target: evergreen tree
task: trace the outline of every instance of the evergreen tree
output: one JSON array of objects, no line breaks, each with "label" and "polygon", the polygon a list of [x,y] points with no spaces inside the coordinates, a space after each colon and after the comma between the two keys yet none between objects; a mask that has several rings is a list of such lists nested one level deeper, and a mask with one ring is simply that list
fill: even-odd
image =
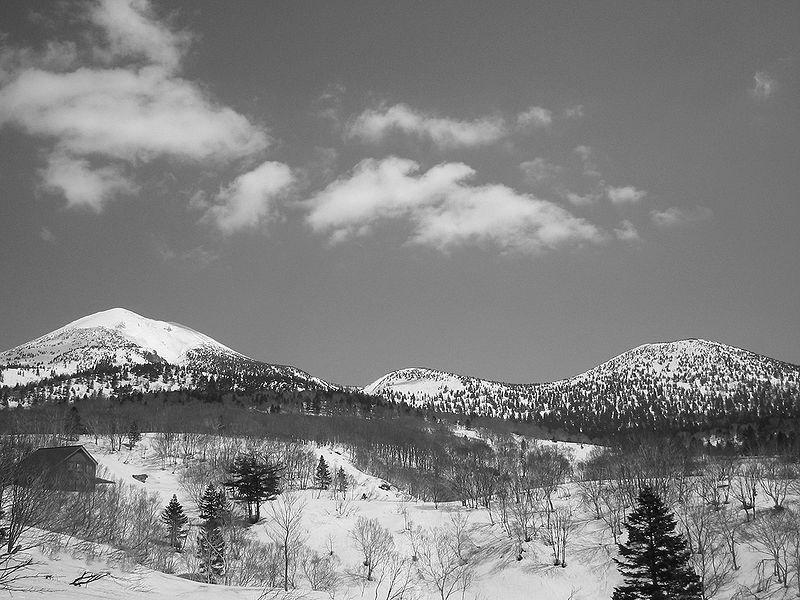
[{"label": "evergreen tree", "polygon": [[335,482],[334,487],[336,493],[346,493],[348,484],[347,479],[344,469],[340,466],[336,474]]},{"label": "evergreen tree", "polygon": [[204,520],[198,532],[197,554],[200,563],[199,567],[200,573],[204,575],[206,583],[215,583],[219,577],[224,576],[224,564],[225,544],[222,531],[222,526],[230,515],[227,500],[224,489],[217,489],[213,484],[209,484],[199,502],[200,518]]},{"label": "evergreen tree", "polygon": [[323,456],[320,456],[314,479],[316,487],[319,489],[327,489],[332,481],[330,470]]},{"label": "evergreen tree", "polygon": [[142,438],[141,432],[139,430],[138,424],[134,419],[130,424],[126,436],[129,443],[129,448],[133,449],[135,446]]},{"label": "evergreen tree", "polygon": [[185,537],[185,527],[188,522],[188,517],[184,514],[183,509],[176,496],[174,494],[171,500],[162,512],[161,516],[161,520],[167,528],[171,546],[180,552],[182,539]]},{"label": "evergreen tree", "polygon": [[200,518],[206,520],[216,520],[222,522],[229,516],[229,510],[227,498],[223,488],[217,489],[213,484],[209,483],[204,492],[198,504],[198,508],[200,512]]},{"label": "evergreen tree", "polygon": [[217,579],[224,576],[224,565],[225,545],[221,525],[221,521],[214,519],[210,519],[201,524],[198,534],[197,555],[199,559],[199,567],[200,573],[204,575],[206,583],[216,583]]},{"label": "evergreen tree", "polygon": [[72,405],[67,413],[64,426],[64,431],[68,439],[74,441],[79,439],[79,435],[84,432],[84,427],[80,415],[76,406]]},{"label": "evergreen tree", "polygon": [[638,506],[630,515],[625,525],[628,533],[628,543],[618,545],[622,560],[614,559],[626,582],[615,589],[612,600],[698,600],[702,598],[702,587],[699,579],[690,566],[691,553],[683,536],[676,532],[676,520],[651,487],[645,485],[638,498]]},{"label": "evergreen tree", "polygon": [[243,500],[247,504],[249,520],[255,524],[260,518],[260,504],[265,501],[273,500],[280,491],[280,479],[281,465],[273,464],[254,453],[238,455],[229,469],[229,480],[224,484],[233,490],[239,500]]}]

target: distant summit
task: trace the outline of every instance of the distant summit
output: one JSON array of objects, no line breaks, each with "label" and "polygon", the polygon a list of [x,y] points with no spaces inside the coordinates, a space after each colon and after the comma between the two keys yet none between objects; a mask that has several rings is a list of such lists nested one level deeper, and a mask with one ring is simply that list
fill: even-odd
[{"label": "distant summit", "polygon": [[107,371],[146,365],[161,365],[181,368],[183,381],[175,381],[176,388],[191,387],[198,374],[219,375],[250,380],[263,379],[269,388],[269,382],[280,380],[284,386],[293,381],[299,389],[329,389],[337,387],[293,367],[269,364],[254,360],[233,350],[210,337],[180,324],[150,319],[123,308],[113,308],[80,318],[52,332],[4,352],[0,352],[0,385],[10,386],[31,384],[48,379],[66,377],[93,370],[102,369]]},{"label": "distant summit", "polygon": [[424,368],[409,368],[389,373],[364,388],[366,392],[379,395],[391,401],[453,413],[529,421],[571,431],[593,432],[630,427],[665,426],[684,429],[729,422],[755,421],[800,412],[800,367],[728,345],[700,339],[686,340],[641,345],[581,374],[555,382],[513,384],[491,381]]},{"label": "distant summit", "polygon": [[552,382],[509,384],[418,367],[391,372],[362,389],[336,386],[294,367],[264,363],[247,357],[203,334],[182,325],[147,318],[120,307],[83,317],[36,339],[0,354],[0,403],[75,399],[94,396],[131,398],[173,392],[210,398],[272,398],[283,394],[340,392],[436,412],[530,422],[549,429],[595,436],[628,428],[659,428],[689,431],[767,424],[773,432],[778,427],[787,428],[800,418],[800,367],[728,345],[699,338],[641,345],[574,377]]}]

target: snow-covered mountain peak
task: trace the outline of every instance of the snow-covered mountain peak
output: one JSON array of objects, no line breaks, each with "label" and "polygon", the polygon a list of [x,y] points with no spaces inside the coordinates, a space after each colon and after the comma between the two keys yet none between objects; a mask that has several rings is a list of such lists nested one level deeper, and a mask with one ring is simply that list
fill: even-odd
[{"label": "snow-covered mountain peak", "polygon": [[170,364],[180,364],[185,358],[188,352],[200,348],[207,348],[243,356],[208,336],[180,324],[150,319],[123,308],[114,308],[86,316],[72,322],[46,336],[57,336],[71,330],[81,329],[88,330],[98,328],[111,330],[141,347],[153,352]]}]

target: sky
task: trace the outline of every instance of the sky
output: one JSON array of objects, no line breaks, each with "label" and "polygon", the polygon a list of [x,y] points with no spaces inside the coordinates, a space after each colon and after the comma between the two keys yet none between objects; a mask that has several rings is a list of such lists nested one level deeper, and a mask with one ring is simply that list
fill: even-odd
[{"label": "sky", "polygon": [[793,2],[226,2],[118,0],[4,2],[0,19],[0,349],[11,348],[85,315],[117,306],[194,328],[255,359],[293,365],[336,383],[364,385],[395,369],[418,365],[508,382],[546,381],[571,376],[642,343],[699,337],[730,344],[800,364],[800,197],[800,4]]}]

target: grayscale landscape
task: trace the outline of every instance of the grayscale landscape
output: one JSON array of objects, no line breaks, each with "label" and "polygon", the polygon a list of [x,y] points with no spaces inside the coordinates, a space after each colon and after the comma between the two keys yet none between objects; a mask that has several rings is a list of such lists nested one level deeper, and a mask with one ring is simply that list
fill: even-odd
[{"label": "grayscale landscape", "polygon": [[262,3],[168,0],[25,0],[0,6],[0,594],[14,599],[449,600],[783,600],[800,597],[800,275],[796,173],[800,160],[800,5],[788,2]]}]

